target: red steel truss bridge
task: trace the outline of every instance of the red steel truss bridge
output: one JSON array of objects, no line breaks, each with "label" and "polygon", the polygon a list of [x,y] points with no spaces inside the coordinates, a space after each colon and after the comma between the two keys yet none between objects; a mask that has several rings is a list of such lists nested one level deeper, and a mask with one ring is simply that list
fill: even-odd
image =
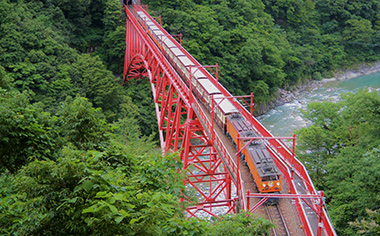
[{"label": "red steel truss bridge", "polygon": [[[158,124],[161,147],[164,155],[168,152],[179,151],[184,168],[189,173],[185,183],[186,187],[195,190],[199,201],[187,208],[188,217],[206,217],[243,211],[256,212],[270,198],[287,199],[292,209],[285,208],[285,213],[290,214],[299,229],[284,235],[299,235],[299,230],[305,235],[337,235],[324,207],[324,193],[316,190],[305,167],[294,155],[295,136],[291,137],[275,137],[253,117],[251,112],[245,108],[252,105],[252,95],[245,97],[250,103],[240,103],[242,97],[234,97],[218,81],[218,66],[203,66],[182,47],[182,35],[178,37],[169,35],[157,21],[147,13],[147,7],[140,6],[139,1],[125,0],[123,4],[127,17],[126,26],[126,44],[124,74],[124,81],[146,77],[150,80]],[[244,117],[259,135],[259,137],[244,140],[262,139],[282,175],[287,192],[280,194],[265,194],[257,192],[251,190],[254,185],[250,176],[244,173],[243,162],[239,156],[244,147],[231,148],[231,143],[222,130],[214,123],[215,109],[224,100],[228,100]],[[193,83],[187,82],[191,76],[199,71],[206,75],[211,84],[222,93],[223,98],[216,99],[212,97],[212,109],[207,109],[196,95]],[[164,52],[169,45],[187,58],[188,64],[184,69],[180,70],[170,62],[170,56]],[[293,149],[291,150],[284,144],[283,139],[293,139]],[[153,31],[160,32],[158,36]]]}]

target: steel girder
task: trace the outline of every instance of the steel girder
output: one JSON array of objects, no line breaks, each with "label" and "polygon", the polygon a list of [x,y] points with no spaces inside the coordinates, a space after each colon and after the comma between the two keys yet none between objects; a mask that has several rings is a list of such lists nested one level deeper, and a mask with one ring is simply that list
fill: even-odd
[{"label": "steel girder", "polygon": [[192,202],[194,205],[187,208],[188,217],[197,217],[202,215],[215,216],[224,213],[228,213],[235,212],[235,200],[232,193],[232,179],[228,170],[215,149],[209,136],[211,130],[206,131],[201,121],[193,109],[194,99],[186,84],[179,76],[166,59],[163,54],[140,25],[134,16],[133,8],[124,7],[127,14],[125,63],[124,68],[124,82],[133,79],[148,77],[150,81],[154,100],[158,124],[161,147],[163,154],[173,151],[178,151],[183,164],[183,168],[187,170],[188,174],[188,178],[183,181],[187,188],[192,187],[191,189],[195,190],[198,201]]}]

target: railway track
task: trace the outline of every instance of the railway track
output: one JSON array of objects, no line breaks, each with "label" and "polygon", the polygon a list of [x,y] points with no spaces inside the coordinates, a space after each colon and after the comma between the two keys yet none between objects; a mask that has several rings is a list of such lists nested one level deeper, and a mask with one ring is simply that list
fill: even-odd
[{"label": "railway track", "polygon": [[270,220],[271,220],[272,223],[276,224],[277,228],[275,229],[273,229],[274,236],[290,236],[290,234],[284,218],[280,210],[278,205],[275,205],[271,206],[265,205],[266,210]]}]

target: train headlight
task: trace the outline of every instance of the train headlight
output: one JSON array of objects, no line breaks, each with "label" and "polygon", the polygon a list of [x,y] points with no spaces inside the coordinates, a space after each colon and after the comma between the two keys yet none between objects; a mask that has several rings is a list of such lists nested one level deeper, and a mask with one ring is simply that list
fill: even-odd
[{"label": "train headlight", "polygon": [[266,186],[266,184],[261,185],[265,188]]},{"label": "train headlight", "polygon": [[273,187],[274,185],[274,184],[271,180],[268,185],[270,186],[268,187]]},{"label": "train headlight", "polygon": [[277,182],[277,186],[280,186],[280,184],[281,183]]}]

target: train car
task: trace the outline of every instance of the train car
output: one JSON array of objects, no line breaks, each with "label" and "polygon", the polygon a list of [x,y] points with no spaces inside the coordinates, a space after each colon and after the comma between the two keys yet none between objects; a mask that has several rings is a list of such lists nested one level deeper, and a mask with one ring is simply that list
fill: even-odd
[{"label": "train car", "polygon": [[163,32],[151,21],[147,17],[144,12],[140,11],[136,13],[140,22],[146,29],[148,33],[163,53],[165,57],[169,60],[170,64],[174,67],[177,72],[186,83],[189,87],[189,83],[190,73],[195,82],[199,78],[207,78],[199,69],[195,67],[195,65],[169,37]]},{"label": "train car", "polygon": [[221,94],[220,90],[207,78],[203,78],[205,79],[197,79],[199,80],[193,82],[193,85],[195,85],[195,87],[194,89],[197,96],[202,103],[207,107],[210,112],[212,104],[211,97],[212,95]]},{"label": "train car", "polygon": [[149,18],[144,12],[140,11],[136,11],[136,17],[139,22],[145,29],[152,39],[161,50],[162,50],[162,48],[158,42],[158,39],[164,35],[164,33],[156,26],[154,22],[149,19]]},{"label": "train car", "polygon": [[162,31],[147,17],[145,13],[141,11],[136,11],[137,18],[140,23],[146,30],[153,40],[163,53],[170,63],[185,82],[189,86],[190,73],[194,84],[200,78],[207,78],[195,65],[170,38]]},{"label": "train car", "polygon": [[207,78],[202,77],[197,79],[198,80],[193,79],[194,91],[196,96],[201,103],[205,105],[208,110],[211,111],[213,105],[211,100],[214,96],[214,101],[215,121],[218,126],[222,128],[225,133],[226,116],[233,113],[237,113],[238,111],[232,103],[226,99],[224,99],[224,96],[218,88]]},{"label": "train car", "polygon": [[239,114],[239,112],[233,104],[227,99],[226,99],[224,95],[220,94],[216,94],[215,96],[214,94],[214,106],[216,106],[221,109],[215,109],[216,119],[216,123],[222,128],[224,133],[228,132],[227,131],[226,126],[227,128],[227,116],[234,114]]},{"label": "train car", "polygon": [[[258,189],[262,193],[266,193],[281,192],[281,173],[275,164],[269,152],[261,140],[255,140],[250,144],[242,151],[241,155],[250,170],[250,171]],[[254,131],[250,125],[240,113],[229,115],[227,117],[226,131],[227,129],[227,136],[231,138],[236,146],[239,141],[239,147],[242,148],[249,141],[238,140],[238,137],[258,137],[258,134]]]},{"label": "train car", "polygon": [[210,110],[212,105],[211,96],[215,95],[215,105],[216,123],[221,127],[225,127],[226,119],[226,115],[237,112],[236,108],[226,99],[222,99],[223,96],[220,90],[209,80],[205,74],[195,67],[195,64],[183,53],[181,49],[177,47],[175,43],[170,40],[153,22],[148,19],[144,12],[138,10],[137,15],[140,22],[147,30],[151,37],[161,49],[164,55],[187,85],[189,86],[189,79],[191,74],[191,80],[193,84],[195,94],[204,105]]}]

